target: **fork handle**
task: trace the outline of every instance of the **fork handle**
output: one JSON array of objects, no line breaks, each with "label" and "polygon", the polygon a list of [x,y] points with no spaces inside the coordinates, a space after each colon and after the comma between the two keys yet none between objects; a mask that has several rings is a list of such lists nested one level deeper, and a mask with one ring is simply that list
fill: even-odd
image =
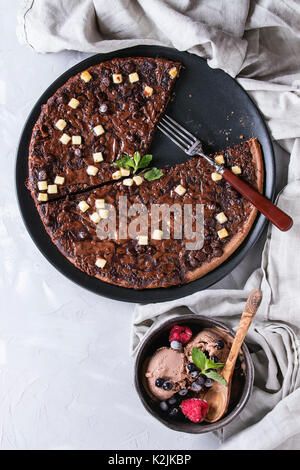
[{"label": "fork handle", "polygon": [[223,178],[227,181],[240,193],[245,197],[264,215],[279,229],[282,231],[287,231],[292,227],[293,223],[292,218],[276,206],[270,201],[253,188],[242,179],[234,174],[229,169],[225,169],[222,174]]}]

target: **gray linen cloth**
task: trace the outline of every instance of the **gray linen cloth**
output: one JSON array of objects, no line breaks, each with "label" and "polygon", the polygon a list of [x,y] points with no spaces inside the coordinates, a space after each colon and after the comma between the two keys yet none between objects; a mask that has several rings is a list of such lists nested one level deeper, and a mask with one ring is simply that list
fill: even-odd
[{"label": "gray linen cloth", "polygon": [[206,58],[212,68],[221,68],[239,81],[257,104],[264,116],[272,136],[290,155],[288,171],[288,183],[278,196],[278,205],[294,218],[294,227],[285,234],[270,225],[262,256],[261,267],[252,274],[242,290],[211,289],[171,302],[136,307],[133,317],[131,352],[136,351],[145,334],[169,316],[189,311],[219,318],[235,329],[247,297],[252,288],[261,287],[263,294],[263,300],[246,340],[254,351],[252,355],[255,367],[255,384],[253,393],[246,407],[236,420],[219,432],[221,442],[220,449],[300,449],[300,353],[299,340],[300,318],[300,252],[299,247],[300,209],[300,4],[295,0],[257,0],[206,0],[202,1],[184,0],[109,0],[31,0],[21,2],[17,31],[18,39],[38,52],[55,52],[65,49],[89,52],[106,52],[138,44],[163,44],[194,53]]}]

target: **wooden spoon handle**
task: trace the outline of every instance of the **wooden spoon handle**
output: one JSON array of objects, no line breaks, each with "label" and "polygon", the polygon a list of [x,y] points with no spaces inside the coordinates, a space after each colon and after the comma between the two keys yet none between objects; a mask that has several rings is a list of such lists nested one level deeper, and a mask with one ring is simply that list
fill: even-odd
[{"label": "wooden spoon handle", "polygon": [[270,201],[244,181],[231,172],[231,171],[227,169],[222,174],[223,178],[227,180],[235,189],[243,195],[263,214],[278,228],[282,231],[287,231],[292,227],[293,223],[292,218],[276,206]]},{"label": "wooden spoon handle", "polygon": [[232,377],[236,361],[241,347],[249,328],[252,321],[259,307],[262,298],[262,294],[260,290],[256,289],[250,293],[248,298],[241,317],[237,332],[233,341],[231,349],[228,357],[222,372],[222,375],[228,383],[230,382]]}]

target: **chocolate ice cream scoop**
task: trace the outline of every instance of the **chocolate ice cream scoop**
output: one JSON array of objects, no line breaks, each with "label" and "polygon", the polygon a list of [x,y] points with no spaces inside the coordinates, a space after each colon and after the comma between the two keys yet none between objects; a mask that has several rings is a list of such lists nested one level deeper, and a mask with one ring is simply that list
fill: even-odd
[{"label": "chocolate ice cream scoop", "polygon": [[[145,379],[146,377],[145,383],[147,390],[152,397],[161,401],[167,400],[178,391],[185,387],[188,374],[186,367],[186,359],[184,353],[167,347],[160,347],[148,360],[146,366]],[[166,390],[162,387],[157,387],[155,383],[158,378],[168,381],[172,383],[172,390]]]},{"label": "chocolate ice cream scoop", "polygon": [[220,329],[216,328],[212,329],[206,328],[194,336],[192,340],[185,346],[185,354],[189,363],[192,361],[192,350],[194,347],[200,349],[204,352],[207,351],[207,355],[216,362],[223,362],[225,363],[229,353],[232,342],[232,338]]}]

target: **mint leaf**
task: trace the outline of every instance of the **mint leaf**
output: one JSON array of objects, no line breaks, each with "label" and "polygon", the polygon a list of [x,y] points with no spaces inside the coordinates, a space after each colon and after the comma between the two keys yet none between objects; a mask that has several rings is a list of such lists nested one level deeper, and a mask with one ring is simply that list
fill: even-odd
[{"label": "mint leaf", "polygon": [[121,168],[131,169],[130,168],[130,167],[135,168],[135,165],[133,160],[130,156],[126,154],[122,154],[120,157],[120,159],[114,162],[114,165],[116,165]]},{"label": "mint leaf", "polygon": [[163,176],[163,172],[155,167],[145,173],[144,178],[148,181],[152,181],[158,179],[162,176]]},{"label": "mint leaf", "polygon": [[229,385],[228,384],[226,380],[217,372],[213,371],[209,371],[211,372],[205,372],[206,377],[210,378],[218,382],[219,382],[225,386]]},{"label": "mint leaf", "polygon": [[151,162],[152,158],[152,155],[148,154],[146,155],[144,155],[140,161],[138,167],[140,169],[148,167],[150,162]]},{"label": "mint leaf", "polygon": [[202,370],[203,369],[205,368],[206,361],[206,357],[202,350],[199,349],[195,347],[193,347],[192,350],[192,358],[193,362],[196,366],[197,367]]},{"label": "mint leaf", "polygon": [[223,367],[224,367],[225,364],[223,363],[216,363],[212,360],[206,358],[205,370],[206,369],[217,369]]},{"label": "mint leaf", "polygon": [[136,171],[138,169],[140,160],[141,158],[140,153],[136,151],[133,156],[133,162],[134,160],[135,167],[134,171]]}]

